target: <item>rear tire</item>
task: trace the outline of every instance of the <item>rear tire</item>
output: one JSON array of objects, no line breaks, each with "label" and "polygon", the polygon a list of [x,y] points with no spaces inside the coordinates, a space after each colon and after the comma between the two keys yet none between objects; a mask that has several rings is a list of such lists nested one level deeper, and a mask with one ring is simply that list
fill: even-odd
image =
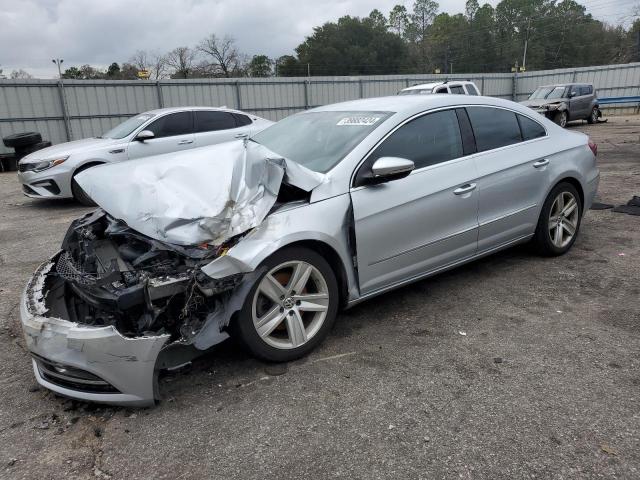
[{"label": "rear tire", "polygon": [[81,204],[85,206],[92,207],[97,205],[84,191],[77,182],[75,177],[81,172],[96,165],[90,165],[80,169],[74,173],[71,183],[71,188],[74,199]]},{"label": "rear tire", "polygon": [[257,280],[247,296],[237,318],[230,325],[231,334],[238,340],[240,344],[254,356],[266,361],[277,362],[285,362],[302,357],[319,345],[328,334],[335,321],[339,304],[339,291],[336,277],[329,263],[315,251],[301,247],[287,247],[277,252],[265,260],[261,265],[266,270]]},{"label": "rear tire", "polygon": [[557,256],[562,255],[570,249],[578,236],[582,215],[582,205],[579,194],[574,186],[567,182],[561,182],[552,189],[544,203],[532,242],[538,252],[545,256]]}]

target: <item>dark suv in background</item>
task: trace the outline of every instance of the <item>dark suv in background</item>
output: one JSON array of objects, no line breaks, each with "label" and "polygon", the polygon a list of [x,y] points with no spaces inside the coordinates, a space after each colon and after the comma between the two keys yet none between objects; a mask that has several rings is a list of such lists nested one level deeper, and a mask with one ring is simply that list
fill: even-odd
[{"label": "dark suv in background", "polygon": [[539,86],[526,101],[520,102],[557,123],[560,127],[565,127],[568,121],[585,119],[590,123],[596,123],[601,114],[595,89],[593,84],[579,83]]}]

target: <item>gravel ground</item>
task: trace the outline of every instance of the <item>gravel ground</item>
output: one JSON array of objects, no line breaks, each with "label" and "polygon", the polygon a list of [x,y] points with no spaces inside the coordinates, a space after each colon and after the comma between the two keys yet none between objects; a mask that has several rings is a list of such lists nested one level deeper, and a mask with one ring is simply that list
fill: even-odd
[{"label": "gravel ground", "polygon": [[[308,358],[280,367],[268,366],[242,354],[229,341],[195,363],[190,371],[168,375],[160,381],[164,399],[157,408],[137,410],[102,407],[66,400],[37,387],[19,330],[18,299],[27,278],[41,261],[55,252],[70,221],[87,210],[69,202],[40,202],[22,196],[13,172],[0,176],[0,478],[223,478],[227,479],[334,478],[640,478],[640,273],[640,218],[607,210],[588,212],[573,250],[561,258],[543,259],[520,246],[372,300],[341,314],[329,339]],[[600,200],[619,205],[640,192],[640,117],[617,117],[602,125],[570,127],[590,134],[599,143]]]}]

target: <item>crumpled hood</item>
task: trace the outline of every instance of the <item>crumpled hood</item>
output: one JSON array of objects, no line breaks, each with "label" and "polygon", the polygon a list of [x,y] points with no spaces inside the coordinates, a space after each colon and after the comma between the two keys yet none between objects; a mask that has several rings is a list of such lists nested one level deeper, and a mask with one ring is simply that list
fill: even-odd
[{"label": "crumpled hood", "polygon": [[114,218],[124,221],[129,227],[154,239],[180,245],[195,245],[205,243],[217,245],[260,224],[274,205],[282,181],[309,192],[322,183],[327,176],[308,169],[292,161],[283,158],[255,142],[235,141],[186,151],[96,167],[86,170],[76,176],[76,181],[95,202]]},{"label": "crumpled hood", "polygon": [[24,157],[20,161],[21,164],[37,162],[48,159],[67,155],[71,155],[79,151],[86,152],[94,148],[101,148],[115,144],[120,143],[120,140],[95,138],[94,138],[89,138],[80,140],[58,144],[34,152]]},{"label": "crumpled hood", "polygon": [[546,105],[553,105],[557,104],[562,103],[562,99],[537,99],[533,100],[529,100],[521,101],[520,103],[525,106],[532,108],[540,107]]}]

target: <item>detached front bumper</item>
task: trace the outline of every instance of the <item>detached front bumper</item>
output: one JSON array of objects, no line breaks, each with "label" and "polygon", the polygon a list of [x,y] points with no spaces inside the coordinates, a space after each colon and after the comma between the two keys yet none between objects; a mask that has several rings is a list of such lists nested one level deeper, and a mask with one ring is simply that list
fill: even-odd
[{"label": "detached front bumper", "polygon": [[20,314],[26,345],[33,356],[34,373],[39,384],[59,394],[76,399],[118,405],[145,406],[153,405],[156,397],[155,367],[158,355],[170,338],[169,334],[134,338],[123,337],[113,326],[103,327],[84,326],[62,319],[47,316],[45,280],[55,261],[50,260],[39,267],[27,285],[20,303]]}]

